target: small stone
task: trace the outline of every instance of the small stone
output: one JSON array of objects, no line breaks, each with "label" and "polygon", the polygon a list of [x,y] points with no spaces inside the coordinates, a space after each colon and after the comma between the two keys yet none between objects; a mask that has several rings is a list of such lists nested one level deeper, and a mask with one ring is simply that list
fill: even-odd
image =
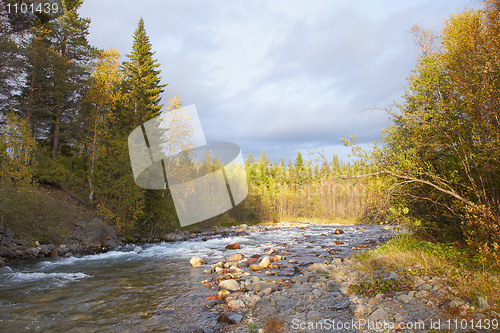
[{"label": "small stone", "polygon": [[351,310],[353,313],[361,315],[367,312],[367,307],[365,305],[361,304],[359,304],[353,305],[355,304],[351,305]]},{"label": "small stone", "polygon": [[421,278],[417,278],[414,283],[415,286],[417,287],[424,284],[425,283]]},{"label": "small stone", "polygon": [[397,299],[401,302],[405,304],[409,303],[413,298],[407,295],[403,295],[405,294],[398,296]]},{"label": "small stone", "polygon": [[389,319],[389,315],[384,309],[380,308],[372,312],[368,318],[368,320],[375,322],[376,321],[388,321]]},{"label": "small stone", "polygon": [[489,305],[487,301],[483,297],[479,296],[478,296],[476,300],[477,300],[478,307],[482,309],[488,309],[489,307]]},{"label": "small stone", "polygon": [[207,269],[203,271],[203,274],[211,274],[212,272],[212,270],[211,269]]},{"label": "small stone", "polygon": [[344,232],[341,228],[336,228],[338,229],[335,229],[334,233],[338,235],[341,234],[345,233]]},{"label": "small stone", "polygon": [[322,318],[322,314],[320,312],[314,311],[309,311],[307,314],[306,318],[307,322],[316,322],[321,320]]},{"label": "small stone", "polygon": [[327,286],[327,290],[331,292],[335,292],[339,291],[340,287],[340,285],[338,283],[331,281],[329,283],[328,281],[326,288]]},{"label": "small stone", "polygon": [[349,293],[348,288],[344,286],[343,288],[342,286],[339,290],[342,294],[347,295]]},{"label": "small stone", "polygon": [[328,267],[329,266],[322,264],[324,263],[317,263],[310,265],[307,269],[307,271],[314,272],[318,273],[329,272]]},{"label": "small stone", "polygon": [[245,307],[245,303],[242,300],[238,299],[234,299],[227,302],[227,304],[228,308],[233,310],[236,309],[243,308]]},{"label": "small stone", "polygon": [[332,308],[334,310],[341,310],[349,307],[350,306],[350,302],[347,300],[340,302],[333,305]]},{"label": "small stone", "polygon": [[250,269],[253,271],[259,271],[263,269],[265,269],[265,267],[258,265],[250,265]]},{"label": "small stone", "polygon": [[274,262],[282,260],[282,257],[280,255],[276,255],[272,257],[271,260],[272,261]]},{"label": "small stone", "polygon": [[234,262],[243,260],[245,258],[243,254],[238,253],[238,254],[233,255],[228,258],[229,263],[230,262]]},{"label": "small stone", "polygon": [[264,295],[270,295],[272,293],[272,289],[270,288],[266,288],[264,289],[260,292]]},{"label": "small stone", "polygon": [[342,245],[345,243],[339,240],[338,240],[334,242],[336,243],[334,244],[338,245]]},{"label": "small stone", "polygon": [[227,279],[229,280],[222,280],[219,284],[219,289],[223,289],[231,291],[236,291],[240,290],[240,286],[238,282],[236,280],[232,279]]},{"label": "small stone", "polygon": [[199,267],[205,263],[204,259],[203,259],[200,257],[192,257],[190,260],[190,265],[195,267]]},{"label": "small stone", "polygon": [[430,293],[428,291],[424,290],[421,290],[415,293],[415,295],[416,298],[424,298],[430,296]]},{"label": "small stone", "polygon": [[217,322],[220,322],[230,324],[236,324],[240,322],[241,322],[242,318],[243,318],[242,315],[229,312],[224,312],[218,317]]},{"label": "small stone", "polygon": [[246,263],[246,267],[250,267],[250,266],[255,264],[256,266],[258,263],[258,259],[254,258],[250,258],[248,259],[247,259]]},{"label": "small stone", "polygon": [[230,295],[232,294],[227,290],[221,290],[217,293],[216,297],[219,299],[224,299]]},{"label": "small stone", "polygon": [[370,305],[375,305],[379,303],[379,300],[374,297],[373,297],[369,299],[367,303]]},{"label": "small stone", "polygon": [[394,315],[394,321],[397,323],[404,322],[404,317],[400,314],[398,313]]},{"label": "small stone", "polygon": [[268,258],[267,256],[263,258],[259,265],[265,268],[266,268],[270,265],[270,261],[269,256]]},{"label": "small stone", "polygon": [[233,244],[230,244],[225,246],[225,249],[233,250],[240,249],[240,245],[237,243]]},{"label": "small stone", "polygon": [[253,284],[253,289],[255,292],[259,292],[264,290],[265,289],[269,288],[273,290],[273,291],[278,290],[278,286],[276,283],[272,282],[270,282],[258,281]]}]

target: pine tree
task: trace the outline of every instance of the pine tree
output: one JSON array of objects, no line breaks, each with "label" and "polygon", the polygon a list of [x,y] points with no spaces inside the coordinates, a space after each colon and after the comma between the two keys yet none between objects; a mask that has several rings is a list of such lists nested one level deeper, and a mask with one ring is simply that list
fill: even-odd
[{"label": "pine tree", "polygon": [[126,56],[131,60],[123,63],[123,67],[126,78],[126,88],[129,98],[129,102],[134,112],[132,124],[136,126],[158,115],[163,106],[160,102],[160,95],[167,84],[161,84],[160,70],[156,69],[160,66],[153,57],[155,52],[152,51],[152,46],[146,32],[142,17],[134,34],[134,41],[131,54]]}]

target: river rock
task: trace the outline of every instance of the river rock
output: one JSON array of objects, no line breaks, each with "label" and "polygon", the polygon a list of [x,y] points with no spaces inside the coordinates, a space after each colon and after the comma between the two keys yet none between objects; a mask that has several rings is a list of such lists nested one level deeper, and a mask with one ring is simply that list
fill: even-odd
[{"label": "river rock", "polygon": [[322,263],[317,263],[310,265],[307,269],[307,271],[314,272],[318,273],[329,272],[328,267],[328,266]]},{"label": "river rock", "polygon": [[119,246],[118,239],[116,234],[114,230],[101,219],[95,217],[83,230],[82,238],[81,242],[83,246],[90,247],[99,248],[103,247],[109,249],[113,249]]},{"label": "river rock", "polygon": [[269,267],[270,263],[270,261],[269,257],[265,256],[261,261],[259,265],[265,268]]},{"label": "river rock", "polygon": [[309,311],[307,314],[306,318],[307,322],[316,322],[321,320],[322,318],[322,314],[320,312],[316,311]]},{"label": "river rock", "polygon": [[250,265],[250,269],[253,271],[259,271],[263,269],[265,269],[265,267],[258,265]]},{"label": "river rock", "polygon": [[247,259],[246,263],[246,267],[250,267],[250,266],[255,264],[256,266],[258,262],[258,259],[252,258],[248,258],[250,259]]},{"label": "river rock", "polygon": [[345,232],[340,228],[336,228],[338,229],[335,229],[334,233],[338,235],[342,234]]},{"label": "river rock", "polygon": [[339,240],[338,240],[334,242],[336,243],[334,244],[338,245],[342,245],[345,243]]},{"label": "river rock", "polygon": [[397,299],[398,300],[403,303],[408,304],[406,303],[412,302],[410,301],[414,298],[409,296],[410,295],[403,295],[405,294],[398,296]]},{"label": "river rock", "polygon": [[489,303],[483,297],[479,296],[478,296],[476,300],[477,300],[478,307],[481,309],[488,309],[489,307]]},{"label": "river rock", "polygon": [[225,249],[233,250],[240,249],[240,245],[237,243],[233,244],[230,244],[225,246]]},{"label": "river rock", "polygon": [[184,241],[186,236],[175,233],[171,232],[173,233],[167,233],[163,236],[163,240],[167,242],[171,242]]},{"label": "river rock", "polygon": [[368,320],[375,322],[378,321],[389,321],[389,315],[384,309],[380,308],[372,312],[368,318]]},{"label": "river rock", "polygon": [[216,296],[219,299],[224,299],[232,294],[227,290],[223,289],[219,291]]},{"label": "river rock", "polygon": [[233,255],[228,258],[229,263],[230,262],[234,262],[243,260],[245,258],[243,254],[238,253],[238,254]]},{"label": "river rock", "polygon": [[271,261],[275,262],[277,261],[281,261],[282,259],[283,258],[279,255],[276,255],[272,257],[271,260]]},{"label": "river rock", "polygon": [[205,264],[205,260],[200,257],[192,257],[190,260],[190,265],[196,267],[200,267],[200,266]]},{"label": "river rock", "polygon": [[223,289],[231,291],[238,291],[240,290],[240,286],[238,282],[236,280],[232,279],[227,279],[229,280],[222,280],[219,284],[219,289]]},{"label": "river rock", "polygon": [[235,324],[240,323],[243,317],[241,315],[230,312],[224,312],[218,317],[217,322],[220,322],[230,324]]},{"label": "river rock", "polygon": [[273,291],[274,291],[278,290],[278,286],[276,283],[272,282],[270,282],[258,281],[253,284],[253,288],[252,288],[255,292],[259,292],[264,290],[265,289],[269,288]]},{"label": "river rock", "polygon": [[227,302],[227,305],[229,309],[233,310],[246,307],[245,306],[245,304],[242,300],[238,299],[232,299]]}]

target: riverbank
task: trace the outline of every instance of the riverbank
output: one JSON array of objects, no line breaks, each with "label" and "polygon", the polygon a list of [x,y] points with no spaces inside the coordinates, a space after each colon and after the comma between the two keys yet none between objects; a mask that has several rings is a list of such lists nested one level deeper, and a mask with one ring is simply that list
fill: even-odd
[{"label": "riverbank", "polygon": [[[490,275],[486,278],[492,287],[489,294],[477,289],[471,296],[469,288],[458,285],[456,278],[442,274],[432,274],[418,259],[408,260],[409,253],[396,246],[402,239],[395,239],[373,251],[361,252],[345,257],[335,258],[318,255],[324,261],[316,263],[288,259],[286,251],[274,250],[267,254],[256,254],[247,259],[237,253],[212,265],[207,269],[206,265],[201,266],[209,278],[201,282],[215,291],[203,307],[220,312],[218,322],[224,323],[220,330],[226,332],[319,332],[342,331],[377,332],[422,332],[451,331],[490,332],[500,330],[498,289],[499,283],[498,276]],[[291,277],[283,278],[282,270],[295,271]],[[408,236],[402,236],[404,241],[409,242]],[[429,254],[426,259],[434,259]],[[268,275],[262,277],[261,271]]]}]

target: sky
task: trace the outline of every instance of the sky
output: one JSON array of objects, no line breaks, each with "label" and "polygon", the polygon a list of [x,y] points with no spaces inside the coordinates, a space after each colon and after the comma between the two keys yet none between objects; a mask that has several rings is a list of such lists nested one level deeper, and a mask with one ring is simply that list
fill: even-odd
[{"label": "sky", "polygon": [[140,18],[144,19],[146,30],[161,69],[162,83],[169,83],[162,96],[162,103],[168,104],[169,98],[177,94],[185,107],[195,103],[207,141],[224,141],[239,144],[245,159],[251,150],[257,158],[263,149],[272,161],[295,159],[299,149],[304,157],[311,151],[323,151],[329,159],[336,153],[343,161],[349,160],[350,148],[344,147],[340,139],[355,135],[359,142],[369,142],[380,137],[383,129],[391,125],[387,112],[379,110],[401,100],[408,77],[415,66],[418,52],[409,30],[416,24],[435,33],[441,32],[445,20],[467,8],[481,8],[480,0],[385,0],[381,1],[365,0],[352,1],[342,0],[269,0],[265,1],[221,0],[85,0],[79,12],[81,16],[91,18],[89,42],[96,47],[118,49],[124,60],[131,51],[134,33]]}]

